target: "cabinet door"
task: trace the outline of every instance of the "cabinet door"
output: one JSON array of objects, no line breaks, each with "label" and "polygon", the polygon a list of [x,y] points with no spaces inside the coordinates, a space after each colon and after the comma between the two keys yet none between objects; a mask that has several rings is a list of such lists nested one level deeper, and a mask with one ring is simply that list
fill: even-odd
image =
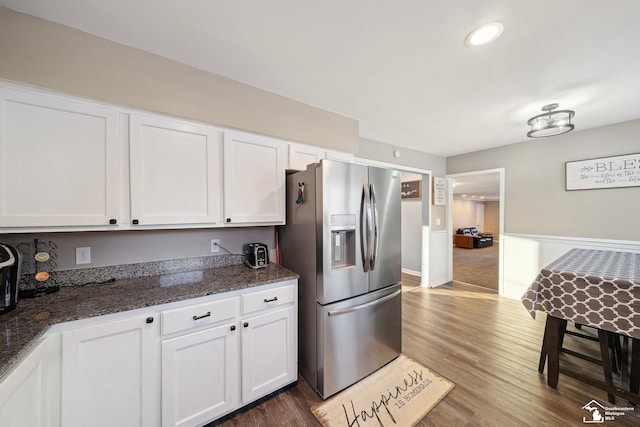
[{"label": "cabinet door", "polygon": [[27,356],[0,384],[0,424],[4,426],[21,427],[43,427],[47,425],[47,405],[53,396],[47,396],[46,383],[47,342],[43,341],[33,350]]},{"label": "cabinet door", "polygon": [[119,209],[119,187],[118,168],[119,154],[118,115],[117,111],[95,104],[87,103],[68,98],[0,88],[0,169],[2,176],[0,180],[0,227],[71,226],[85,226],[108,225],[111,219],[116,220]]},{"label": "cabinet door", "polygon": [[237,408],[239,391],[238,338],[235,324],[228,324],[162,341],[162,427],[203,425]]},{"label": "cabinet door", "polygon": [[324,150],[314,147],[300,144],[290,143],[289,146],[289,154],[288,169],[301,171],[307,169],[307,165],[319,162],[324,156]]},{"label": "cabinet door", "polygon": [[221,140],[222,134],[216,128],[158,117],[132,114],[130,118],[130,153],[131,217],[135,224],[143,225],[164,224],[211,224],[220,222],[222,193]]},{"label": "cabinet door", "polygon": [[289,307],[243,320],[242,337],[242,403],[246,404],[297,380],[297,340],[295,308]]},{"label": "cabinet door", "polygon": [[229,224],[241,224],[252,223],[264,225],[269,224],[284,224],[285,194],[285,145],[282,141],[250,134],[235,132],[225,132],[224,139],[224,202],[225,222]]},{"label": "cabinet door", "polygon": [[159,386],[159,347],[157,322],[147,323],[147,316],[137,316],[131,318],[109,322],[83,328],[62,332],[61,415],[61,425],[66,427],[103,426],[136,427],[158,425],[160,391]]}]

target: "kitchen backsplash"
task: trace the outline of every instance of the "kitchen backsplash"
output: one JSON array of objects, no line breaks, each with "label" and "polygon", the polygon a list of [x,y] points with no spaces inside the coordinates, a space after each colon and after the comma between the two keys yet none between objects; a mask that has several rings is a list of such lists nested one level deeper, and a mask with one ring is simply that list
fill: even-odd
[{"label": "kitchen backsplash", "polygon": [[36,281],[32,272],[22,274],[20,290],[34,289],[38,286],[78,286],[88,284],[98,284],[120,279],[153,276],[174,273],[183,273],[199,271],[205,269],[223,267],[242,263],[242,256],[235,254],[229,255],[220,255],[161,261],[145,262],[132,264],[52,271],[48,280],[41,282]]}]

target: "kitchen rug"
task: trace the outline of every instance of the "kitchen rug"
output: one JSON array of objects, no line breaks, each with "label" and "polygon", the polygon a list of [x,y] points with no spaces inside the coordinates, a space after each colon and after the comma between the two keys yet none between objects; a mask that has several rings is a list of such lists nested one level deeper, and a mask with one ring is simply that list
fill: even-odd
[{"label": "kitchen rug", "polygon": [[368,427],[413,426],[419,421],[454,387],[453,383],[405,356],[401,355],[396,359],[362,380],[327,400],[313,406],[311,411],[324,427]]}]

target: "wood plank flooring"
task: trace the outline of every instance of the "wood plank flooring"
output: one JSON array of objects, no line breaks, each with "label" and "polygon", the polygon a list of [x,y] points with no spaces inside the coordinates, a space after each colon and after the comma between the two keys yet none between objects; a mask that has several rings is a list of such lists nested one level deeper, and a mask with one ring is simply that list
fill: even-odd
[{"label": "wood plank flooring", "polygon": [[[520,302],[500,297],[493,291],[454,282],[434,289],[420,288],[418,278],[403,277],[403,353],[454,382],[455,387],[417,426],[581,426],[583,417],[589,417],[590,413],[581,407],[595,399],[605,406],[629,407],[628,402],[619,398],[614,406],[608,403],[604,392],[562,375],[557,389],[548,388],[545,377],[537,372],[538,361],[545,317],[541,314],[533,321]],[[253,408],[215,425],[229,426],[310,426],[319,425],[308,408],[321,400],[301,378],[296,385]],[[640,426],[640,409],[606,421],[605,425],[628,426]],[[562,361],[597,376],[601,374],[601,367],[573,358],[568,361],[563,354]],[[576,346],[591,345],[579,341]]]}]

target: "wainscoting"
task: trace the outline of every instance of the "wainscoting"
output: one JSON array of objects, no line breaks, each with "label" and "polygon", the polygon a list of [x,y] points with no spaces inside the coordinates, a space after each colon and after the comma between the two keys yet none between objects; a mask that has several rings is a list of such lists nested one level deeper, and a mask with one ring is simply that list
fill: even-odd
[{"label": "wainscoting", "polygon": [[542,268],[573,248],[579,248],[634,252],[640,252],[640,241],[628,241],[548,236],[504,233],[501,237],[502,252],[503,260],[500,274],[502,286],[499,293],[507,298],[520,299]]}]

